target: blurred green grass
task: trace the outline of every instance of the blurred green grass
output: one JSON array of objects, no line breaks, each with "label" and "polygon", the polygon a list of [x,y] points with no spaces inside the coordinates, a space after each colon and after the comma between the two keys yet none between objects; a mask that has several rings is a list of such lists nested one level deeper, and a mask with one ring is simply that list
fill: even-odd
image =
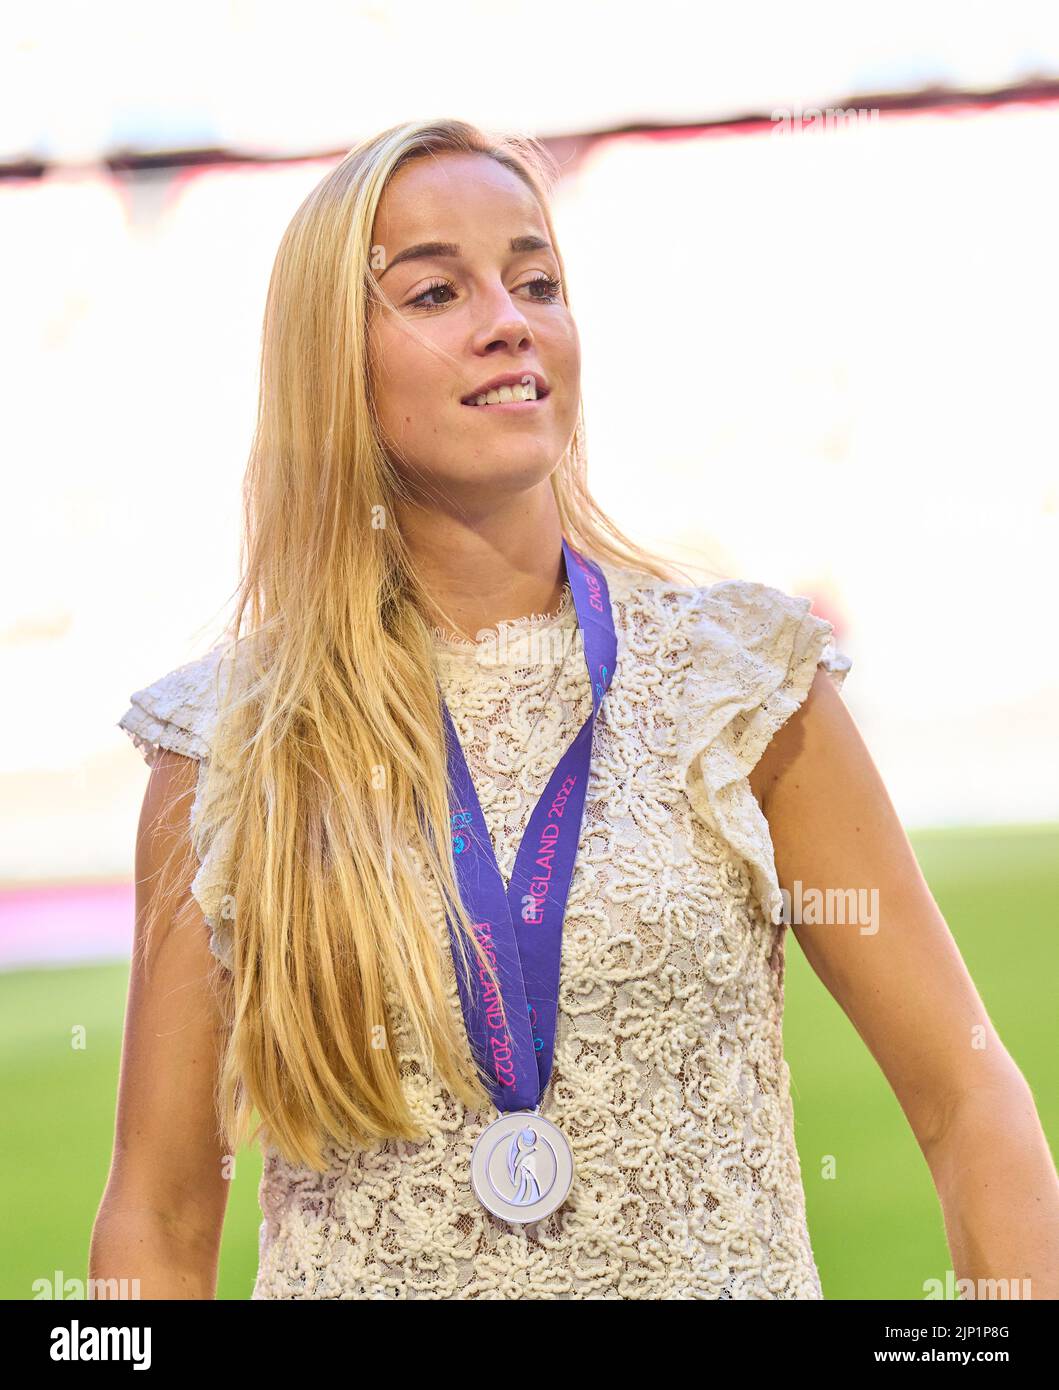
[{"label": "blurred green grass", "polygon": [[[791,933],[787,945],[787,992],[784,1029],[810,1234],[827,1299],[922,1299],[927,1279],[945,1281],[951,1262],[941,1210],[928,1168],[892,1090],[855,1030],[812,971]],[[910,835],[916,856],[1000,1037],[1030,1085],[1054,1158],[1059,1137],[1059,1105],[1056,1098],[1056,980],[1059,963],[1059,825],[921,831]],[[835,1156],[835,1176],[826,1180],[820,1173],[824,1155]]]},{"label": "blurred green grass", "polygon": [[[0,1182],[6,1192],[0,1298],[29,1299],[36,1279],[86,1278],[90,1233],[109,1169],[128,966],[116,965],[0,973],[0,1095],[5,1115],[6,1142],[0,1154]],[[813,973],[792,934],[788,935],[785,1037],[812,1242],[827,1299],[922,1299],[924,1279],[943,1279],[951,1264],[939,1206],[926,1164],[890,1088],[853,1028]],[[920,831],[910,836],[921,866],[1001,1037],[1032,1088],[1054,1154],[1059,1127],[1056,1070],[1055,985],[1059,955],[1059,825]],[[256,1275],[260,1156],[246,1149],[239,1157],[225,1225],[217,1297],[248,1299]],[[82,1051],[71,1047],[71,1029],[84,1026],[88,1044]],[[836,1158],[836,1178],[820,1175],[823,1155]]]}]

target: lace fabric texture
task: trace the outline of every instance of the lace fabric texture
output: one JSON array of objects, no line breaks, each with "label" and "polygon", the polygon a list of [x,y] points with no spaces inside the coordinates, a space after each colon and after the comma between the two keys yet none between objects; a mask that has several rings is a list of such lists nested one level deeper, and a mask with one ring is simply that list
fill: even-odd
[{"label": "lace fabric texture", "polygon": [[[429,1074],[398,1014],[394,1042],[409,1103],[432,1137],[420,1144],[389,1140],[360,1151],[331,1146],[324,1174],[291,1165],[267,1147],[260,1190],[262,1214],[255,1299],[821,1299],[822,1293],[808,1232],[782,1031],[785,926],[769,828],[746,779],[774,735],[804,700],[820,664],[840,687],[852,663],[834,644],[831,624],[810,612],[810,601],[753,581],[731,580],[692,589],[604,562],[618,636],[617,672],[597,719],[579,850],[565,916],[555,1061],[541,1112],[561,1126],[574,1151],[575,1183],[567,1202],[549,1217],[519,1228],[497,1220],[479,1205],[469,1185],[470,1150],[496,1112],[468,1112]],[[558,612],[502,624],[473,642],[434,634],[440,683],[471,770],[504,881],[508,882],[525,824],[558,759],[591,712],[591,692],[568,587]],[[120,723],[150,763],[160,747],[207,758],[218,650],[136,692]],[[191,888],[205,916],[215,957],[231,964],[223,830],[207,845],[196,831],[197,798],[190,822],[201,867]],[[440,897],[435,888],[435,915],[453,1010],[461,1008]]]}]

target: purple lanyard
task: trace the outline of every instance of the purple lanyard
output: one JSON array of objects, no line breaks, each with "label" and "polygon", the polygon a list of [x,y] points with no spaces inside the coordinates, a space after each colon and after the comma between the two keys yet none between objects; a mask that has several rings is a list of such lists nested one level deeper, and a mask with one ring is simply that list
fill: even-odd
[{"label": "purple lanyard", "polygon": [[563,537],[562,545],[566,571],[582,636],[593,701],[592,712],[554,770],[529,819],[506,892],[474,785],[447,706],[442,698],[446,732],[451,824],[456,878],[463,903],[497,975],[507,1015],[506,1028],[492,986],[465,940],[472,980],[469,988],[455,942],[458,928],[448,922],[464,1019],[474,1055],[489,1077],[491,1094],[500,1112],[536,1109],[551,1075],[556,1032],[563,921],[581,831],[595,719],[614,673],[617,645],[608,587],[601,569],[575,552]]}]

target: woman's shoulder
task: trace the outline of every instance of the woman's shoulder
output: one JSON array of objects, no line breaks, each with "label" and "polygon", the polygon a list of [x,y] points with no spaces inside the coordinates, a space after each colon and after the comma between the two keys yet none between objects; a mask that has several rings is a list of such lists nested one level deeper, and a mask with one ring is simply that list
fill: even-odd
[{"label": "woman's shoulder", "polygon": [[750,578],[726,578],[703,584],[666,579],[618,567],[604,567],[624,636],[618,672],[624,655],[627,677],[638,668],[650,678],[633,682],[634,688],[649,691],[652,702],[665,705],[672,719],[676,752],[687,768],[705,753],[705,768],[715,787],[724,787],[750,773],[774,735],[806,700],[818,668],[823,668],[840,690],[853,663],[839,644],[832,621],[814,612],[811,598]]},{"label": "woman's shoulder", "polygon": [[163,748],[200,760],[208,757],[221,691],[220,684],[231,646],[224,640],[206,654],[172,669],[129,695],[129,706],[116,725],[126,732],[147,763],[152,766]]},{"label": "woman's shoulder", "polygon": [[782,919],[782,900],[768,826],[748,780],[774,736],[806,700],[818,667],[823,667],[840,689],[853,663],[837,643],[833,622],[813,612],[811,599],[753,579],[727,578],[703,585],[670,581],[639,573],[606,569],[609,587],[623,617],[626,659],[647,668],[651,679],[634,679],[628,684],[635,697],[665,712],[658,724],[671,728],[672,748],[694,810],[750,866],[753,883],[768,920],[777,925]]},{"label": "woman's shoulder", "polygon": [[634,568],[604,563],[603,567],[612,598],[623,606],[627,624],[636,625],[642,639],[684,647],[718,674],[737,666],[747,677],[756,668],[766,680],[766,669],[814,668],[822,662],[840,686],[852,664],[849,657],[836,646],[834,623],[812,611],[812,599],[755,579],[730,577],[704,584],[664,578]]}]

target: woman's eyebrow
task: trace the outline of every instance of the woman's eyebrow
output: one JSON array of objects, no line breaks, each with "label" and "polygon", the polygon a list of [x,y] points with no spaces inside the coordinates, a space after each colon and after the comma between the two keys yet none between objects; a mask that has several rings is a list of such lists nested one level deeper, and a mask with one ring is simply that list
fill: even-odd
[{"label": "woman's eyebrow", "polygon": [[[461,257],[461,249],[457,243],[435,241],[419,243],[404,249],[393,257],[379,276],[380,280],[388,271],[400,262],[415,259],[456,258]],[[513,237],[510,242],[510,249],[514,254],[538,250],[551,250],[551,244],[547,240],[536,235]]]}]

